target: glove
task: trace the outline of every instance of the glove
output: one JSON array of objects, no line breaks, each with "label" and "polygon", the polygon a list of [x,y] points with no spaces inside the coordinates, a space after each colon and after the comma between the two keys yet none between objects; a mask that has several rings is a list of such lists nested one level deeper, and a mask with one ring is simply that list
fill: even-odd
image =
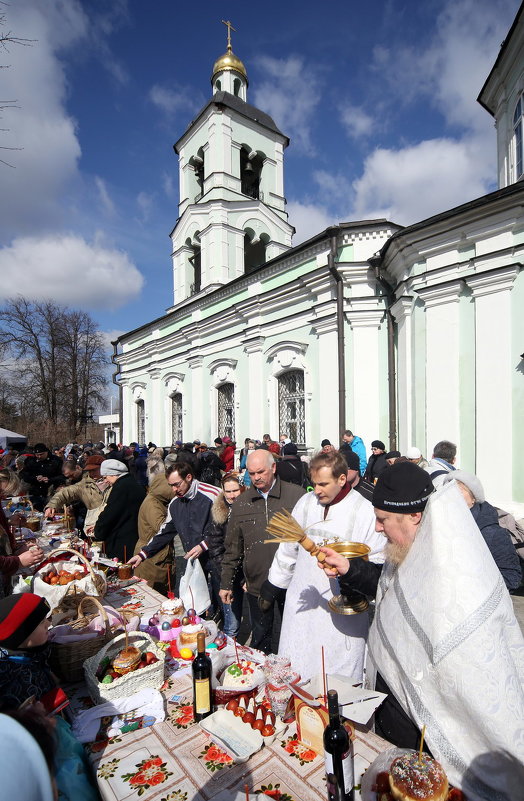
[{"label": "glove", "polygon": [[258,603],[259,609],[263,612],[268,612],[276,601],[285,601],[287,590],[274,585],[267,579],[262,585],[258,599]]}]

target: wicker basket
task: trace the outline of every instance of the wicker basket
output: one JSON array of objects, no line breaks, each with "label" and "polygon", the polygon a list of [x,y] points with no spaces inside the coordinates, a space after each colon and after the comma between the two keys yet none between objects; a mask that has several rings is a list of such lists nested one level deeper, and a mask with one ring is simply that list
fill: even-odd
[{"label": "wicker basket", "polygon": [[[82,597],[89,595],[77,580],[72,581],[64,587],[57,585],[46,585],[43,581],[36,590],[34,585],[37,578],[41,579],[40,570],[52,563],[50,558],[60,555],[64,555],[64,561],[67,561],[66,553],[76,556],[87,570],[96,590],[96,597],[103,598],[107,591],[107,581],[103,573],[95,570],[85,556],[76,550],[69,548],[57,548],[49,553],[41,564],[36,568],[31,580],[31,592],[35,592],[50,601],[52,609],[62,606],[65,598],[71,598],[71,604],[74,608]],[[65,589],[65,593],[55,592]],[[89,597],[93,597],[94,593],[90,593]]]},{"label": "wicker basket", "polygon": [[[97,636],[85,641],[78,641],[70,643],[51,643],[50,667],[61,679],[70,682],[79,682],[84,680],[84,661],[93,656],[107,643],[115,637],[118,631],[131,621],[133,617],[139,617],[136,613],[128,610],[114,610],[121,616],[121,623],[111,625],[106,611],[96,597],[83,596],[78,604],[76,619],[69,625],[81,632],[96,616],[101,615],[105,625],[105,631]],[[93,613],[85,614],[85,608],[90,604],[97,608]]]},{"label": "wicker basket", "polygon": [[147,633],[138,631],[128,634],[129,643],[136,647],[143,653],[147,651],[153,652],[159,661],[140,669],[123,675],[109,684],[100,683],[95,675],[100,663],[105,656],[113,658],[121,651],[125,644],[125,634],[119,635],[109,642],[95,655],[86,660],[84,664],[84,671],[89,694],[96,704],[122,697],[127,697],[145,688],[159,689],[164,681],[164,668],[165,656],[163,651]]}]

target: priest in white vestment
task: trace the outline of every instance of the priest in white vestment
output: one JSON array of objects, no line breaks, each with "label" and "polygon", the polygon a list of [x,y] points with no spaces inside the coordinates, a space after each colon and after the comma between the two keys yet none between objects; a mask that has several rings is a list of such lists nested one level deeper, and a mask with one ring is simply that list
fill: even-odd
[{"label": "priest in white vestment", "polygon": [[[328,605],[332,596],[339,593],[338,583],[317,569],[317,560],[296,543],[281,543],[275,555],[266,585],[262,590],[262,597],[287,590],[280,639],[279,654],[288,656],[303,680],[321,672],[321,649],[324,645],[326,672],[345,675],[357,682],[362,680],[369,621],[368,612],[346,616],[332,612]],[[383,563],[384,535],[375,531],[375,518],[371,504],[352,489],[347,477],[347,465],[341,453],[321,453],[311,461],[310,470],[314,491],[302,497],[292,511],[292,515],[315,543],[324,544],[338,540],[365,543],[370,549],[370,561]]]}]

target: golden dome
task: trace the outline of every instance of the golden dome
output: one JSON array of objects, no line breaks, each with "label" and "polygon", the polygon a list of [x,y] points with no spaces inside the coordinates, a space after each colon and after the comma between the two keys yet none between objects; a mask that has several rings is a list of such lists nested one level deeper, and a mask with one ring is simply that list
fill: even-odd
[{"label": "golden dome", "polygon": [[232,51],[230,47],[226,53],[216,60],[214,66],[211,80],[213,81],[217,74],[225,70],[233,70],[239,73],[247,80],[247,73],[243,63]]}]

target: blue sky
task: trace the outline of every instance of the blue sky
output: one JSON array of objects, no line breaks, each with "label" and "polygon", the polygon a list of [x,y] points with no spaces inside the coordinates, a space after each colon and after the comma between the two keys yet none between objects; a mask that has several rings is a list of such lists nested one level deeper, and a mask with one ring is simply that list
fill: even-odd
[{"label": "blue sky", "polygon": [[0,54],[1,98],[17,102],[3,112],[0,145],[21,149],[0,151],[8,166],[0,165],[0,292],[4,298],[19,292],[31,298],[51,297],[70,306],[89,310],[109,339],[161,315],[171,303],[172,288],[169,234],[177,218],[178,164],[172,146],[211,95],[210,76],[214,60],[225,51],[226,31],[220,19],[231,19],[236,28],[232,48],[246,65],[250,83],[247,100],[268,112],[291,139],[285,162],[285,188],[291,222],[297,229],[294,245],[335,222],[384,216],[405,225],[496,189],[496,146],[493,120],[475,101],[518,8],[518,0],[409,0],[267,1],[264,5],[228,1],[191,4],[162,0],[11,0],[2,31],[33,40],[27,47],[11,45]]}]

